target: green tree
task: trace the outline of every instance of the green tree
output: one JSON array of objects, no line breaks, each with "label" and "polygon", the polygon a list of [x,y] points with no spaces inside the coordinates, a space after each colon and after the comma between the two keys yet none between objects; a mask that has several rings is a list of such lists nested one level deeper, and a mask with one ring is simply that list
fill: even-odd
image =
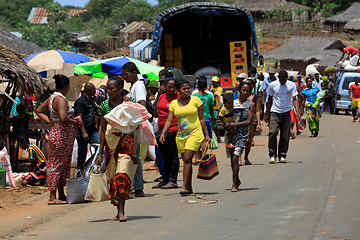
[{"label": "green tree", "polygon": [[51,49],[70,50],[69,45],[68,47],[67,43],[69,39],[67,32],[62,30],[57,31],[49,25],[45,24],[41,25],[36,25],[31,27],[29,26],[24,25],[23,27],[21,24],[20,28],[23,35],[22,38],[39,46],[44,48]]},{"label": "green tree", "polygon": [[120,24],[125,21],[128,25],[134,21],[150,22],[154,23],[155,20],[157,16],[154,6],[151,6],[151,4],[145,0],[132,0],[125,5],[126,6],[116,8],[112,11],[111,18],[114,22],[114,24]]},{"label": "green tree", "polygon": [[32,7],[44,7],[48,5],[49,3],[53,3],[53,0],[0,0],[0,16],[4,17],[4,19],[6,19],[7,24],[10,28],[7,30],[14,30],[16,27],[18,23],[27,24],[27,20],[31,11]]},{"label": "green tree", "polygon": [[49,14],[47,17],[47,21],[49,24],[53,24],[55,27],[56,31],[58,31],[58,27],[59,23],[63,23],[64,22],[68,19],[68,15],[67,14],[68,10],[63,7],[57,2],[56,2],[47,7],[47,13]]},{"label": "green tree", "polygon": [[66,19],[68,19],[68,15],[67,14],[68,10],[60,5],[58,2],[56,2],[47,7],[47,13],[49,13],[49,15],[47,17],[47,22],[50,23],[57,24],[60,22],[65,22]]},{"label": "green tree", "polygon": [[92,36],[92,41],[97,44],[105,42],[107,40],[107,36],[109,36],[113,34],[113,27],[112,23],[109,18],[100,17],[98,18],[93,18],[85,24],[87,30],[86,32],[87,34]]},{"label": "green tree", "polygon": [[78,16],[74,16],[74,17],[68,19],[63,23],[60,24],[59,28],[62,29],[66,30],[68,32],[73,32],[82,31],[86,30],[85,23],[84,23],[82,18]]},{"label": "green tree", "polygon": [[87,9],[87,11],[84,17],[86,21],[90,20],[90,19],[95,17],[96,18],[101,16],[104,18],[109,18],[114,8],[121,8],[127,4],[130,0],[91,0],[85,5],[85,9]]}]

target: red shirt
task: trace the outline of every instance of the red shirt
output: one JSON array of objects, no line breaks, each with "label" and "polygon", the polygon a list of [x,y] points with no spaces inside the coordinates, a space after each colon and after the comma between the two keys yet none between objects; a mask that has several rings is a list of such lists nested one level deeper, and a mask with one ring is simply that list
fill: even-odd
[{"label": "red shirt", "polygon": [[306,88],[305,84],[301,83],[300,85],[300,89],[299,87],[299,83],[297,82],[295,83],[297,88],[299,88],[300,92],[304,89]]},{"label": "red shirt", "polygon": [[[168,97],[166,93],[165,94],[161,94],[159,98],[158,109],[158,124],[159,130],[162,130],[163,129],[166,122],[168,116],[169,108],[171,102],[179,97],[177,93],[175,93],[175,95],[171,97]],[[168,132],[178,131],[178,121],[176,117],[175,117],[171,126]]]},{"label": "red shirt", "polygon": [[357,54],[357,49],[351,46],[347,47],[344,48],[344,53],[350,54],[355,55],[353,54]]},{"label": "red shirt", "polygon": [[360,84],[356,85],[357,84],[353,84],[348,88],[351,89],[353,94],[352,93],[352,98],[357,99],[359,99],[360,97]]}]

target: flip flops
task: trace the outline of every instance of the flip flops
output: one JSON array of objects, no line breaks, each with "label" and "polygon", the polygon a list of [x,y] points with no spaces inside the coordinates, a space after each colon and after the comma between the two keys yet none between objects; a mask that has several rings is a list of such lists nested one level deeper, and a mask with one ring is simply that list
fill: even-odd
[{"label": "flip flops", "polygon": [[62,200],[56,199],[52,201],[48,201],[48,205],[54,205],[67,204],[67,202]]}]

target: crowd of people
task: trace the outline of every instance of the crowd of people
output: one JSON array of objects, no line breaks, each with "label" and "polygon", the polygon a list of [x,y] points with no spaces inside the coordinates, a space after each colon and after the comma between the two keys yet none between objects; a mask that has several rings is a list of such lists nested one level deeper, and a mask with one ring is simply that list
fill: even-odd
[{"label": "crowd of people", "polygon": [[[300,74],[296,78],[289,76],[287,71],[270,68],[267,74],[257,72],[255,67],[250,67],[248,74],[242,73],[237,77],[236,90],[232,96],[224,95],[217,76],[212,77],[210,86],[205,76],[197,79],[196,89],[191,89],[189,82],[183,79],[177,79],[167,69],[159,72],[159,81],[149,81],[138,73],[135,63],[125,63],[122,68],[122,76],[111,76],[106,85],[99,88],[90,83],[85,84],[82,94],[76,101],[73,108],[65,96],[70,88],[69,79],[63,75],[54,75],[56,89],[32,109],[28,108],[32,115],[27,115],[21,97],[14,113],[13,121],[27,117],[25,122],[35,118],[51,125],[51,130],[48,134],[48,159],[36,145],[30,143],[28,134],[21,134],[18,139],[19,146],[29,151],[30,166],[28,170],[29,174],[23,179],[24,183],[46,182],[50,194],[48,204],[66,204],[65,188],[66,178],[70,177],[70,170],[74,140],[78,141],[78,150],[77,169],[83,171],[89,144],[99,144],[99,152],[96,164],[100,165],[105,161],[109,184],[109,198],[112,204],[117,207],[117,215],[111,220],[118,221],[126,221],[125,210],[125,201],[130,198],[145,197],[142,165],[145,157],[143,153],[147,146],[137,143],[133,134],[126,134],[110,126],[105,117],[122,103],[131,102],[146,109],[152,116],[151,120],[158,145],[156,149],[158,154],[156,159],[161,175],[153,188],[170,189],[178,188],[179,153],[183,162],[183,183],[179,193],[184,196],[193,194],[192,173],[193,165],[201,161],[203,154],[212,138],[222,141],[218,131],[217,120],[221,122],[225,131],[226,156],[230,159],[232,172],[232,185],[231,192],[237,192],[241,184],[239,172],[241,164],[252,165],[249,157],[255,133],[261,130],[261,120],[265,121],[269,126],[268,152],[270,164],[275,164],[277,159],[280,163],[287,163],[287,154],[290,140],[301,133],[300,121],[307,120],[311,138],[319,135],[319,118],[323,112],[328,113],[334,88],[331,77],[321,77],[316,73],[313,78],[309,76],[304,80]],[[358,78],[350,89],[352,98],[358,98],[360,86]],[[129,91],[124,89],[124,81],[131,84]],[[27,129],[23,122],[20,128]],[[240,156],[244,153],[243,162]]]}]

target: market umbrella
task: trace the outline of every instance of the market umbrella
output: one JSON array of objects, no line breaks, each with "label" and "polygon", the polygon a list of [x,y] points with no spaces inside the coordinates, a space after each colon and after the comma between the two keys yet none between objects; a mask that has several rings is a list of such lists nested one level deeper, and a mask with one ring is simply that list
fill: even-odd
[{"label": "market umbrella", "polygon": [[110,77],[116,75],[122,75],[122,67],[125,63],[129,62],[133,62],[137,67],[140,74],[146,74],[149,80],[154,80],[158,79],[158,74],[162,69],[162,68],[148,64],[138,60],[128,57],[122,56],[124,57],[119,57],[102,60],[91,62],[80,64],[74,66],[74,74],[92,74],[92,78],[102,78],[107,75]]},{"label": "market umbrella", "polygon": [[65,51],[54,50],[47,51],[38,53],[30,55],[24,59],[28,66],[32,68],[42,76],[50,79],[53,75],[58,74],[63,74],[67,76],[71,76],[74,75],[73,68],[75,64],[90,62],[91,61],[89,57],[78,53]]}]

